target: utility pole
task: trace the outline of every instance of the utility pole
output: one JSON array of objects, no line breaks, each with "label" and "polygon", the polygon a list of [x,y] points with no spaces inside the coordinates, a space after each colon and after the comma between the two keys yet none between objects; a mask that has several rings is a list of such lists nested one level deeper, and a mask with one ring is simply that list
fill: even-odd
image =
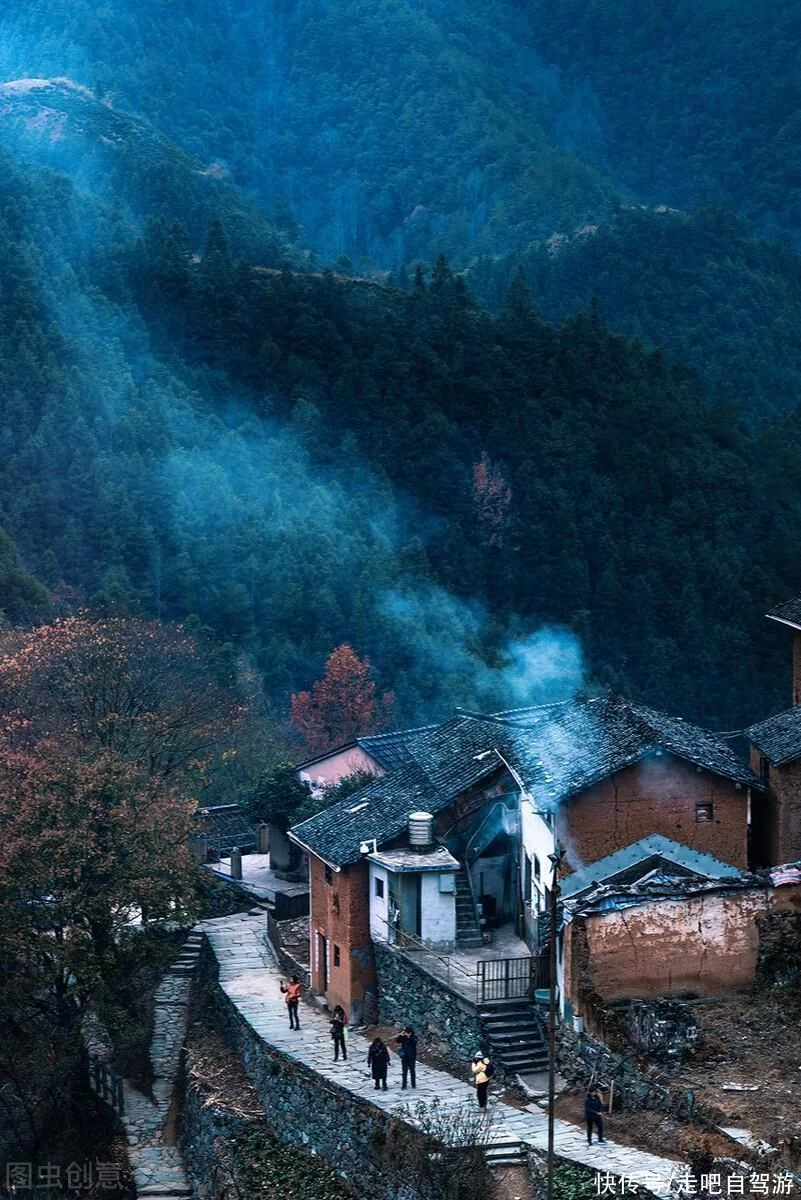
[{"label": "utility pole", "polygon": [[555,1093],[556,1006],[557,988],[557,918],[559,883],[558,872],[565,852],[557,841],[554,853],[548,856],[552,866],[551,887],[549,909],[550,932],[549,947],[549,1003],[548,1048],[549,1061],[548,1072],[548,1141],[547,1164],[547,1200],[553,1200]]}]

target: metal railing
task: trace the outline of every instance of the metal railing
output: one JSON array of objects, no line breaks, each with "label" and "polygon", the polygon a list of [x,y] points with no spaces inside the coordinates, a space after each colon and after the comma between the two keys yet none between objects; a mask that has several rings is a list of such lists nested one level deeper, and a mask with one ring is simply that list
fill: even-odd
[{"label": "metal railing", "polygon": [[86,1063],[90,1086],[91,1090],[111,1108],[117,1116],[122,1117],[125,1109],[123,1080],[110,1063],[91,1054],[87,1054]]},{"label": "metal railing", "polygon": [[438,962],[445,974],[446,981],[450,983],[452,974],[462,981],[468,981],[472,984],[475,979],[475,973],[444,951],[424,941],[416,935],[405,930],[396,922],[391,922],[375,913],[373,919],[378,919],[387,929],[387,942],[402,953],[408,954],[412,960],[425,969],[425,963],[418,962],[417,955],[424,955]]},{"label": "metal railing", "polygon": [[533,999],[536,990],[547,988],[549,984],[549,972],[547,955],[499,959],[478,959],[477,964],[477,987],[478,1003],[484,1003],[494,1001],[518,999]]}]

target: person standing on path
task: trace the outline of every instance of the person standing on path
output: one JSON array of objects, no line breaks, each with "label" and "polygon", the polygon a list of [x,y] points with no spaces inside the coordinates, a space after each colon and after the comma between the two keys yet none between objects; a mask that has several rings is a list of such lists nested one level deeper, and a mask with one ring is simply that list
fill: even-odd
[{"label": "person standing on path", "polygon": [[478,1051],[472,1059],[471,1070],[476,1089],[478,1105],[481,1110],[487,1113],[487,1105],[489,1081],[493,1072],[491,1066],[490,1059]]},{"label": "person standing on path", "polygon": [[347,1018],[342,1006],[337,1005],[334,1009],[330,1023],[331,1027],[331,1036],[334,1042],[334,1062],[338,1061],[341,1049],[343,1061],[347,1061],[347,1054],[345,1038],[345,1027],[347,1023]]},{"label": "person standing on path", "polygon": [[413,1029],[407,1025],[396,1040],[400,1044],[398,1053],[401,1061],[402,1073],[402,1089],[407,1089],[407,1078],[410,1079],[412,1089],[416,1089],[416,1067],[417,1039]]},{"label": "person standing on path", "polygon": [[281,992],[285,994],[285,1000],[288,1012],[290,1028],[300,1030],[298,1014],[298,1008],[300,997],[302,993],[302,986],[297,976],[293,975],[289,983],[285,984],[281,981],[280,988]]},{"label": "person standing on path", "polygon": [[589,1088],[585,1098],[584,1112],[587,1130],[587,1139],[588,1145],[592,1145],[592,1136],[593,1126],[596,1130],[598,1143],[604,1143],[603,1130],[603,1123],[601,1115],[603,1108],[603,1103],[600,1096],[598,1087],[593,1084]]},{"label": "person standing on path", "polygon": [[370,1069],[376,1091],[380,1088],[387,1091],[387,1070],[390,1060],[389,1051],[380,1037],[376,1037],[370,1047],[368,1054],[368,1068]]}]

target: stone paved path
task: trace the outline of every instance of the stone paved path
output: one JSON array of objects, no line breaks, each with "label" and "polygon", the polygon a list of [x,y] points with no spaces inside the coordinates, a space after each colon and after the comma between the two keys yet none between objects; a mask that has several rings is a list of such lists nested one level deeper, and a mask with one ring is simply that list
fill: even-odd
[{"label": "stone paved path", "polygon": [[[400,1089],[400,1061],[393,1055],[387,1092],[376,1092],[366,1070],[369,1039],[350,1031],[347,1062],[333,1063],[328,1018],[305,1004],[300,1007],[301,1030],[291,1031],[279,985],[282,974],[264,942],[264,917],[243,913],[204,922],[195,928],[206,933],[219,965],[219,981],[225,992],[258,1035],[271,1046],[292,1057],[348,1090],[390,1112],[409,1101],[438,1099],[444,1105],[456,1108],[475,1101],[466,1081],[418,1062],[416,1090],[404,1097]],[[668,1196],[670,1177],[685,1170],[678,1162],[611,1142],[587,1147],[585,1131],[558,1118],[555,1123],[555,1150],[559,1156],[602,1172],[633,1177],[658,1195]],[[500,1142],[520,1141],[541,1151],[547,1150],[547,1115],[535,1106],[522,1111],[500,1102],[492,1105],[491,1141]]]},{"label": "stone paved path", "polygon": [[181,1055],[186,1033],[192,974],[197,961],[200,945],[200,934],[193,934],[185,943],[178,960],[171,966],[159,984],[155,994],[154,1028],[150,1051],[154,1074],[153,1101],[124,1081],[125,1114],[122,1118],[129,1146],[129,1155],[134,1171],[138,1197],[156,1200],[175,1200],[193,1195],[175,1141],[175,1132],[172,1126],[174,1092],[179,1072]]}]

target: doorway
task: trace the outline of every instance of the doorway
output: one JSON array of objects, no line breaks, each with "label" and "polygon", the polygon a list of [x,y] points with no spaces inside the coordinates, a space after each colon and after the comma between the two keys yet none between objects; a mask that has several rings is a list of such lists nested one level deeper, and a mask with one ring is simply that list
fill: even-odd
[{"label": "doorway", "polygon": [[327,993],[328,985],[328,941],[324,934],[318,931],[317,935],[318,943],[317,949],[318,953],[319,975],[321,986],[321,990],[323,994]]}]

